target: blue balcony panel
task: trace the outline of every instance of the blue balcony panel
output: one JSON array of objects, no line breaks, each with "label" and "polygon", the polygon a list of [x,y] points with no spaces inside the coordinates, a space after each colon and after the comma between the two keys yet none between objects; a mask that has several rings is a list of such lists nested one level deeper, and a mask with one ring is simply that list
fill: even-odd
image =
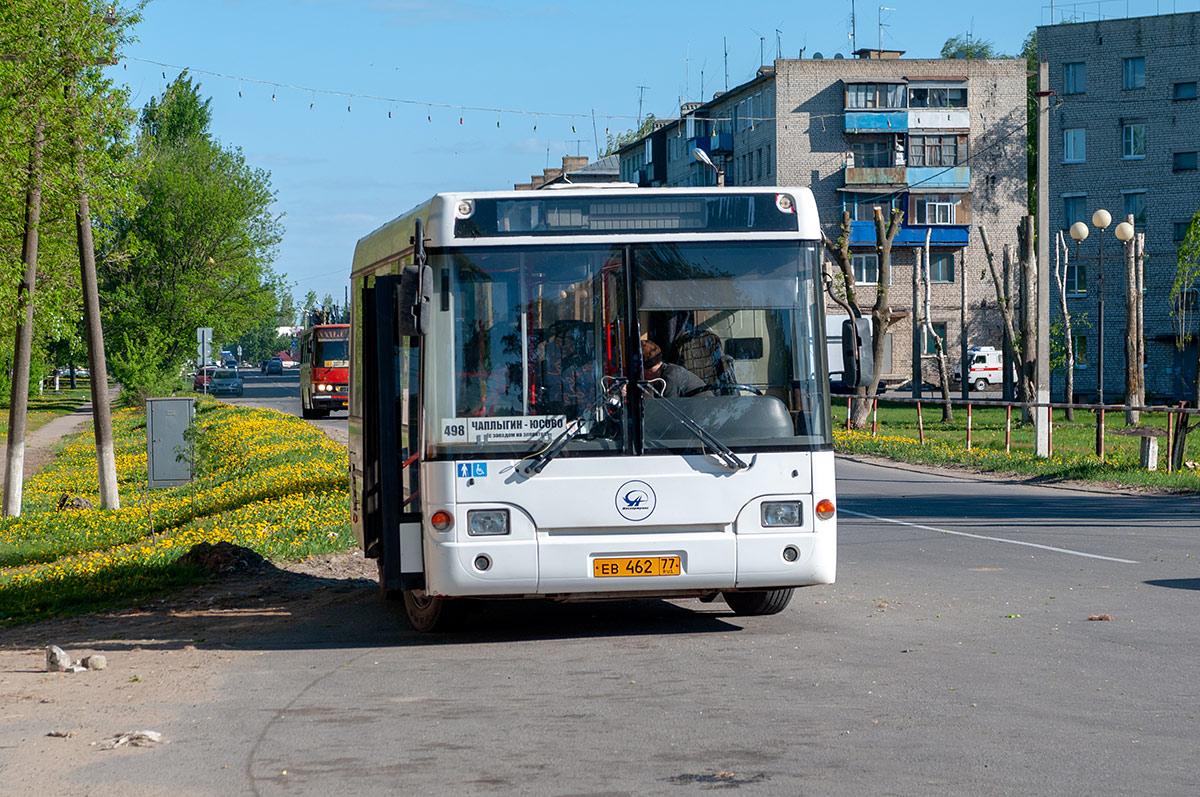
[{"label": "blue balcony panel", "polygon": [[941,166],[933,167],[907,167],[907,182],[909,186],[919,185],[924,191],[936,188],[970,188],[970,167],[966,166],[947,167]]},{"label": "blue balcony panel", "polygon": [[[902,224],[899,232],[893,243],[893,247],[913,247],[924,246],[927,229],[931,231],[930,241],[931,246],[946,247],[958,247],[967,246],[969,239],[969,227],[965,225],[916,225]],[[875,227],[873,221],[851,221],[850,246],[874,246],[876,242]]]},{"label": "blue balcony panel", "polygon": [[906,132],[908,128],[908,111],[846,111],[845,116],[845,132],[850,133],[885,132]]},{"label": "blue balcony panel", "polygon": [[710,148],[710,153],[731,153],[733,150],[733,133],[713,133],[711,137]]}]

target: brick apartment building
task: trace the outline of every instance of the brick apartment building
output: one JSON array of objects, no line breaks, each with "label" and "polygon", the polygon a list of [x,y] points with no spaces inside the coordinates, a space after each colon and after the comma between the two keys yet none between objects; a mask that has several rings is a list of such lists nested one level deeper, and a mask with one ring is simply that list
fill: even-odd
[{"label": "brick apartment building", "polygon": [[[966,279],[968,344],[1001,346],[1000,320],[992,280],[981,278],[987,266],[976,228],[985,225],[994,248],[1016,243],[1016,227],[1026,211],[1026,68],[1024,60],[904,59],[900,51],[859,50],[854,59],[783,59],[759,70],[755,78],[704,103],[684,104],[680,117],[619,150],[621,179],[647,186],[713,185],[715,174],[691,154],[699,146],[724,170],[727,185],[792,185],[812,188],[827,236],[837,239],[843,210],[849,211],[859,305],[866,313],[874,302],[877,274],[872,208],[879,203],[887,216],[893,206],[904,212],[904,225],[894,244],[890,302],[898,321],[891,328],[882,374],[889,385],[904,382],[912,375],[912,281],[917,249],[931,235],[931,321],[946,341],[952,368],[958,359],[963,283]],[[845,312],[827,299],[829,314]],[[921,339],[928,354],[933,342]]]},{"label": "brick apartment building", "polygon": [[[1068,306],[1075,320],[1086,314],[1088,325],[1075,336],[1085,364],[1076,377],[1076,393],[1095,396],[1099,345],[1099,251],[1103,239],[1105,327],[1105,400],[1120,400],[1124,392],[1125,273],[1120,242],[1114,236],[1115,225],[1133,214],[1136,229],[1146,235],[1144,327],[1146,340],[1145,380],[1148,399],[1175,399],[1191,395],[1196,363],[1195,342],[1182,351],[1176,347],[1176,318],[1169,298],[1176,271],[1177,247],[1200,203],[1200,104],[1197,100],[1200,80],[1200,12],[1042,26],[1036,31],[1040,58],[1048,63],[1050,86],[1057,98],[1049,120],[1050,229],[1067,231],[1078,220],[1087,223],[1090,235],[1071,253],[1080,252],[1078,267],[1070,269]],[[1090,223],[1094,212],[1102,208],[1109,211],[1113,222],[1103,235]],[[1193,293],[1183,298],[1187,314],[1193,318],[1197,299]],[[1055,377],[1054,392],[1061,397],[1061,378]]]}]

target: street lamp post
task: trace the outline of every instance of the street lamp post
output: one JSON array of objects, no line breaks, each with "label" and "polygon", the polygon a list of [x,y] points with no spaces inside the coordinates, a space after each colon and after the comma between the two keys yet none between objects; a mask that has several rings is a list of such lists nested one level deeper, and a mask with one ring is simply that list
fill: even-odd
[{"label": "street lamp post", "polygon": [[[1087,224],[1081,220],[1071,225],[1069,232],[1071,237],[1076,243],[1076,271],[1075,273],[1076,289],[1078,289],[1079,276],[1079,270],[1081,266],[1081,243],[1089,236],[1089,229]],[[1069,395],[1065,398],[1069,402],[1074,402],[1074,396]]]},{"label": "street lamp post", "polygon": [[1100,230],[1098,252],[1098,313],[1099,317],[1098,332],[1098,370],[1097,381],[1098,403],[1104,405],[1104,392],[1105,319],[1104,310],[1103,232],[1111,222],[1111,215],[1106,209],[1099,209],[1092,215],[1092,224]]}]

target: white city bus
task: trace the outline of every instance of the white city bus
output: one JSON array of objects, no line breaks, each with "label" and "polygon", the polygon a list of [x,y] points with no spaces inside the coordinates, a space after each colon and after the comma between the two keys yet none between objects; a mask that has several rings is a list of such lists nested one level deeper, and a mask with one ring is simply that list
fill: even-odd
[{"label": "white city bus", "polygon": [[[441,194],[358,241],[353,266],[349,426],[352,525],[366,556],[378,559],[384,594],[403,597],[408,618],[419,631],[447,625],[472,598],[535,597],[569,600],[620,598],[722,598],[738,614],[770,614],[783,610],[796,587],[834,582],[836,553],[834,470],[819,262],[820,228],[809,189],[769,187],[642,189],[626,186],[573,186],[564,190]],[[643,350],[668,364],[644,373]]]}]

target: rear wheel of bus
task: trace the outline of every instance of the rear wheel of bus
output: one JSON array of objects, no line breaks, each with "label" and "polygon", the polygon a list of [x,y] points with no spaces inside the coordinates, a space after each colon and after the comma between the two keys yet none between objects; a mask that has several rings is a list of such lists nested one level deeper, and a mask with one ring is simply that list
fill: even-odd
[{"label": "rear wheel of bus", "polygon": [[789,604],[794,592],[793,588],[769,590],[754,590],[723,593],[723,597],[728,606],[738,615],[745,616],[770,615],[779,613]]},{"label": "rear wheel of bus", "polygon": [[460,626],[465,616],[465,601],[429,596],[422,590],[405,590],[403,594],[403,601],[407,619],[414,630],[424,633],[453,630]]}]

